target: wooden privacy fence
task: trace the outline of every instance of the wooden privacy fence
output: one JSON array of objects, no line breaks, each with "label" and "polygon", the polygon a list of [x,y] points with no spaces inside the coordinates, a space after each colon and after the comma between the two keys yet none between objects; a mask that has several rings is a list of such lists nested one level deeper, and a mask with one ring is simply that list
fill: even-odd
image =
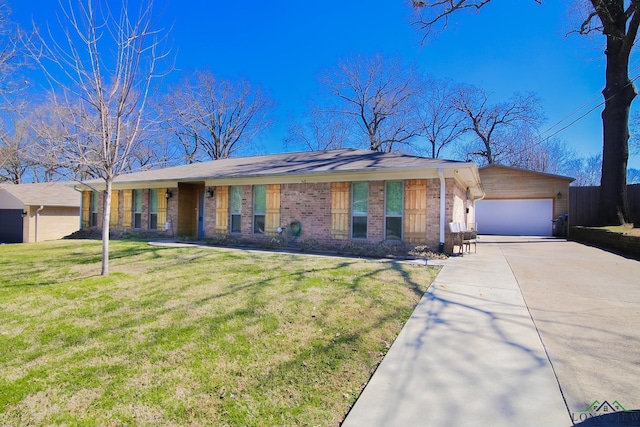
[{"label": "wooden privacy fence", "polygon": [[[586,187],[570,187],[569,192],[570,197],[569,204],[569,226],[583,226],[596,225],[598,222],[598,202],[600,190],[600,186],[588,186]],[[635,225],[640,225],[640,184],[633,184],[627,186],[628,203],[630,212],[631,220]]]}]

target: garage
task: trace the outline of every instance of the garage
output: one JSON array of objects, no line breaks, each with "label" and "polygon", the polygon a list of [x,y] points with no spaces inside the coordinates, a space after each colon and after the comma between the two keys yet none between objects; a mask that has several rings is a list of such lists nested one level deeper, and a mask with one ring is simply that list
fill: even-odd
[{"label": "garage", "polygon": [[0,243],[23,243],[23,213],[22,209],[0,209]]},{"label": "garage", "polygon": [[553,234],[553,219],[568,214],[569,186],[574,178],[546,173],[493,164],[478,169],[485,194],[484,199],[475,202],[477,230],[481,234],[550,236]]},{"label": "garage", "polygon": [[0,243],[27,243],[59,239],[78,230],[80,218],[80,194],[68,183],[55,183],[0,184]]},{"label": "garage", "polygon": [[532,199],[528,200],[518,199],[509,199],[507,200],[481,200],[476,203],[476,221],[479,234],[512,235],[552,236],[553,205],[553,199]]}]

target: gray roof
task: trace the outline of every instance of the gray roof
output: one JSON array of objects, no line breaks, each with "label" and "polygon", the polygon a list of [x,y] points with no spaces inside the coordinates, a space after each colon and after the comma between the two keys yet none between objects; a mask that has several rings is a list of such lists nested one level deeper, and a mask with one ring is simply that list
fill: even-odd
[{"label": "gray roof", "polygon": [[[475,167],[472,163],[457,162],[449,160],[424,158],[416,156],[351,149],[289,153],[261,156],[225,159],[120,175],[115,179],[114,183],[127,183],[161,181],[217,179],[224,178],[257,177],[288,175],[303,175],[324,174],[336,172],[388,171],[466,167]],[[100,180],[88,182],[99,184]]]},{"label": "gray roof", "polygon": [[6,191],[20,201],[26,206],[49,206],[72,207],[80,207],[81,194],[72,187],[70,182],[51,182],[49,183],[11,184],[0,184],[0,191]]}]

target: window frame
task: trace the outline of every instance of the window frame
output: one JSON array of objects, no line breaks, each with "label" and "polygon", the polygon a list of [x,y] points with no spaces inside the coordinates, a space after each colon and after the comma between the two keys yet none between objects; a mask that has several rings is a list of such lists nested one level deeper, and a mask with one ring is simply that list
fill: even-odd
[{"label": "window frame", "polygon": [[[350,220],[351,224],[350,237],[355,240],[366,240],[368,237],[368,223],[369,201],[369,182],[365,181],[361,181],[359,182],[352,182],[351,187]],[[356,203],[361,202],[355,198],[356,187],[361,185],[366,187],[366,212],[363,210],[355,211]],[[360,223],[363,217],[364,219],[364,235],[356,234],[356,217]],[[358,227],[363,226],[359,223]]]},{"label": "window frame", "polygon": [[[252,228],[253,234],[258,235],[264,235],[266,226],[266,185],[253,185],[253,193]],[[264,199],[263,203],[264,207],[264,211],[257,210],[257,206],[258,199],[257,190],[261,188],[261,192],[264,196]],[[262,231],[260,231],[259,222],[260,217],[262,224]]]},{"label": "window frame", "polygon": [[148,227],[150,230],[154,230],[158,229],[158,189],[149,189],[149,220]]},{"label": "window frame", "polygon": [[[142,209],[143,211],[142,190],[140,189],[134,189],[132,192],[132,229],[142,229]],[[139,203],[140,211],[136,210],[137,206]]]},{"label": "window frame", "polygon": [[[229,193],[229,229],[230,233],[235,234],[241,234],[242,224],[241,218],[242,214],[242,196],[243,186],[230,186]],[[234,191],[238,192],[240,197],[239,202],[239,206],[234,210]],[[237,229],[234,229],[234,218],[238,219],[237,220]]]},{"label": "window frame", "polygon": [[[404,236],[403,237],[404,225],[404,181],[385,181],[384,213],[384,232],[385,240],[396,241],[402,241]],[[390,193],[388,185],[390,184],[398,184],[401,192],[400,209],[400,214],[388,212],[389,195]],[[389,238],[389,234],[388,219],[396,219],[400,218],[399,238]]]},{"label": "window frame", "polygon": [[89,223],[89,227],[94,227],[98,226],[99,208],[99,193],[96,191],[92,191],[90,196]]}]

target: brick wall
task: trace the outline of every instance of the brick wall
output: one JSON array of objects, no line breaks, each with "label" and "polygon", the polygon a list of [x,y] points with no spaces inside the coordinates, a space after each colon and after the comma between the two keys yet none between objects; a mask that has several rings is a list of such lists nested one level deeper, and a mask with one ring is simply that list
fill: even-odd
[{"label": "brick wall", "polygon": [[285,184],[281,186],[281,227],[285,228],[294,221],[300,221],[302,227],[300,238],[313,239],[323,242],[330,240],[331,214],[331,183],[300,183],[298,184]]},{"label": "brick wall", "polygon": [[[331,240],[331,183],[297,183],[295,184],[281,184],[280,189],[281,204],[280,213],[280,225],[284,230],[294,221],[300,221],[302,230],[299,240],[314,239],[323,244],[338,247],[345,245],[349,240]],[[193,231],[188,235],[195,235],[197,231],[197,217],[195,210],[198,206],[198,192],[203,186],[187,184],[168,189],[173,195],[167,202],[167,220],[171,227],[166,234],[180,237],[178,219],[180,219],[182,232],[186,226]],[[384,206],[385,188],[385,181],[369,181],[368,243],[378,243],[384,240],[385,224]],[[440,182],[438,178],[425,180],[427,204],[426,213],[426,226],[424,241],[416,244],[425,244],[435,250],[439,247],[440,202]],[[447,198],[446,203],[446,223],[453,221],[464,221],[466,214],[466,189],[457,184],[454,179],[446,179]],[[242,191],[241,233],[238,237],[243,240],[258,242],[263,240],[266,236],[253,234],[253,185],[243,185]],[[204,208],[204,221],[205,237],[213,237],[216,233],[216,197],[209,198],[205,191]],[[143,197],[142,230],[148,230],[149,220],[149,191],[144,189]],[[122,224],[122,216],[129,213],[123,212],[123,192],[120,190],[119,215],[118,224]],[[165,224],[159,224],[161,231]]]},{"label": "brick wall", "polygon": [[369,207],[367,227],[367,240],[374,242],[378,242],[384,240],[385,223],[384,202],[385,181],[369,181]]},{"label": "brick wall", "polygon": [[440,218],[440,179],[429,179],[427,182],[427,215],[426,238],[426,245],[435,250],[439,248]]}]

